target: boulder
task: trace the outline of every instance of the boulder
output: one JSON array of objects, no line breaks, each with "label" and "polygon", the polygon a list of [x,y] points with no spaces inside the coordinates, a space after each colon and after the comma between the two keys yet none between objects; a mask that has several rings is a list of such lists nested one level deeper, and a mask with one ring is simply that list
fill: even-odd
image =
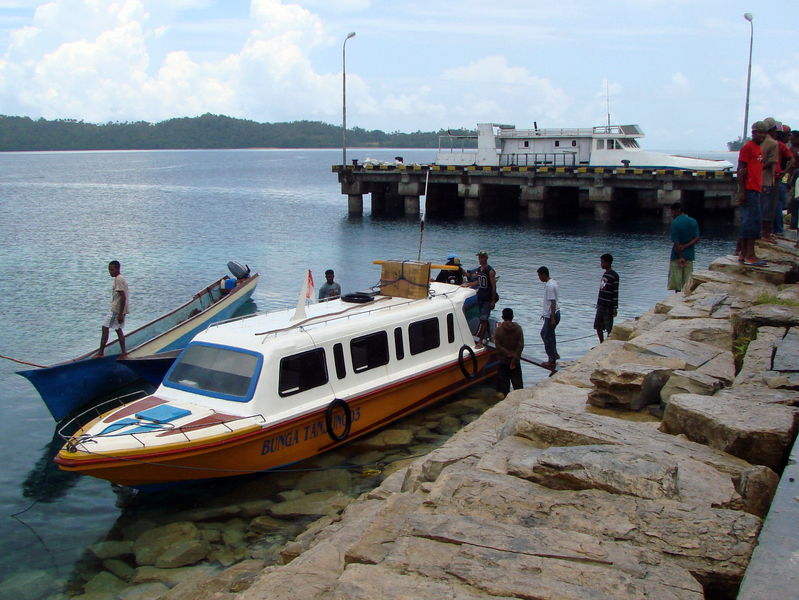
[{"label": "boulder", "polygon": [[606,407],[610,406],[634,410],[639,410],[645,406],[659,402],[661,389],[671,374],[671,370],[630,363],[612,367],[602,367],[595,370],[590,379],[595,387],[588,395],[587,402],[595,406]]},{"label": "boulder", "polygon": [[699,371],[694,371],[676,370],[671,373],[671,375],[661,390],[660,395],[660,399],[662,403],[667,404],[672,395],[680,393],[689,393],[705,395],[712,395],[722,387],[721,381],[709,375],[704,374]]},{"label": "boulder", "polygon": [[[679,339],[699,342],[713,346],[722,351],[729,351],[732,346],[733,335],[732,328],[727,320],[714,318],[686,318],[682,319],[670,318],[647,331],[645,335],[649,338],[659,338],[663,340],[675,340]],[[640,337],[635,340],[641,342]]]},{"label": "boulder", "polygon": [[677,394],[672,396],[665,410],[661,430],[674,435],[681,434],[692,440],[724,451],[754,464],[764,465],[778,472],[782,470],[786,456],[796,434],[795,410],[779,405],[753,402],[743,393],[736,394],[733,388],[723,400],[713,396],[704,396],[693,394]]},{"label": "boulder", "polygon": [[207,557],[210,550],[210,545],[205,539],[195,539],[193,540],[182,540],[171,545],[155,559],[154,566],[158,568],[171,568],[182,567],[198,563]]},{"label": "boulder", "polygon": [[311,516],[320,516],[340,512],[354,499],[338,491],[327,491],[309,494],[297,499],[274,504],[269,510],[270,514],[275,517],[284,519]]},{"label": "boulder", "polygon": [[624,348],[632,351],[666,357],[677,358],[685,361],[687,369],[694,370],[718,356],[724,351],[716,346],[700,342],[679,338],[664,338],[662,332],[649,331],[625,343]]},{"label": "boulder", "polygon": [[357,447],[367,449],[382,449],[398,447],[404,447],[412,441],[413,437],[413,431],[409,429],[386,429],[362,440],[358,440],[354,443]]},{"label": "boulder", "polygon": [[711,271],[722,272],[737,278],[757,281],[775,285],[782,285],[785,281],[785,275],[790,270],[790,266],[786,264],[769,263],[761,267],[753,267],[738,263],[737,257],[731,256],[724,256],[715,260],[708,266]]},{"label": "boulder", "polygon": [[709,376],[721,382],[722,386],[728,386],[732,385],[736,377],[734,356],[731,351],[726,351],[721,353],[714,358],[700,366],[696,370],[696,372]]},{"label": "boulder", "polygon": [[147,583],[127,588],[116,596],[118,600],[150,600],[162,598],[169,590],[167,586],[159,582]]},{"label": "boulder", "polygon": [[138,565],[154,565],[157,559],[172,546],[179,543],[199,541],[201,537],[199,529],[192,522],[178,522],[151,529],[140,535],[134,542],[133,551]]},{"label": "boulder", "polygon": [[342,469],[328,469],[306,473],[301,477],[296,486],[305,492],[311,492],[337,490],[347,494],[350,490],[352,477],[348,470]]},{"label": "boulder", "polygon": [[160,582],[171,588],[176,586],[185,581],[202,581],[212,576],[219,571],[218,567],[205,564],[195,566],[170,569],[163,569],[150,566],[142,566],[137,568],[131,583],[135,585],[154,582]]},{"label": "boulder", "polygon": [[124,556],[133,554],[133,541],[129,540],[122,540],[118,541],[103,541],[90,545],[89,549],[98,559],[102,560]]},{"label": "boulder", "polygon": [[591,388],[593,385],[590,380],[591,375],[596,368],[602,364],[606,364],[610,357],[620,350],[624,345],[622,341],[608,339],[604,342],[597,345],[572,366],[566,369],[561,369],[554,373],[549,379],[554,382],[586,388]]},{"label": "boulder", "polygon": [[126,583],[116,576],[106,571],[101,571],[86,582],[84,586],[84,592],[87,594],[100,594],[104,593],[117,594],[121,592],[126,587]]},{"label": "boulder", "polygon": [[786,330],[781,327],[770,327],[762,326],[757,329],[755,338],[750,341],[747,347],[740,370],[734,380],[736,386],[751,384],[763,386],[764,382],[764,376],[767,376],[772,369],[775,350],[784,337]]}]

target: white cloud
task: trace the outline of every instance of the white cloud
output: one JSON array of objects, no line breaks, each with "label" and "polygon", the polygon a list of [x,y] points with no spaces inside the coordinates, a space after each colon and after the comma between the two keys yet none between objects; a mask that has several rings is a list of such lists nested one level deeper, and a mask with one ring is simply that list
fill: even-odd
[{"label": "white cloud", "polygon": [[679,97],[684,96],[691,90],[691,87],[688,80],[684,74],[680,72],[677,72],[672,75],[670,82],[663,87],[663,93],[670,96],[675,96]]}]

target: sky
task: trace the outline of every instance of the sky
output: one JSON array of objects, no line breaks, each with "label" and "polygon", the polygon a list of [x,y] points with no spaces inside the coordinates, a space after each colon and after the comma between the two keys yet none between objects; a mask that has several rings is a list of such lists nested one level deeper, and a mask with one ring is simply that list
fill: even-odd
[{"label": "sky", "polygon": [[743,133],[750,27],[743,15],[751,12],[754,35],[749,122],[771,116],[799,130],[799,0],[392,0],[0,0],[0,114],[51,119],[76,119],[94,123],[161,120],[212,113],[265,122],[315,120],[342,125],[342,63],[345,48],[347,126],[405,132],[474,127],[479,122],[513,124],[519,128],[586,127],[611,124],[639,124],[646,136],[640,144],[649,150],[720,150]]}]

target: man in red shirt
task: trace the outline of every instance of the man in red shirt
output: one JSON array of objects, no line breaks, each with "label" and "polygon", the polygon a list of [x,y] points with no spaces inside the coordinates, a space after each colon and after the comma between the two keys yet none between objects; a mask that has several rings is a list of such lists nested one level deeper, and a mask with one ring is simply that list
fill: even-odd
[{"label": "man in red shirt", "polygon": [[737,174],[738,184],[738,196],[737,203],[740,208],[739,262],[752,266],[761,266],[767,264],[755,255],[755,241],[760,237],[761,222],[760,199],[762,188],[762,182],[763,160],[760,145],[766,137],[767,127],[761,120],[752,124],[751,139],[740,149]]}]

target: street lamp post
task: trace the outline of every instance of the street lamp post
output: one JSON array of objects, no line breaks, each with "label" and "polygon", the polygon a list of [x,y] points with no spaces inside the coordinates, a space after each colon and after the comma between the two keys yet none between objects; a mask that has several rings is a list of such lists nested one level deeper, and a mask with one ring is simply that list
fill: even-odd
[{"label": "street lamp post", "polygon": [[342,50],[342,85],[343,87],[342,106],[342,167],[346,166],[346,41],[356,36],[355,32],[351,32],[346,37],[343,43]]},{"label": "street lamp post", "polygon": [[744,123],[742,139],[742,143],[746,141],[748,132],[748,125],[749,103],[750,91],[751,73],[752,57],[753,35],[753,22],[752,24],[753,17],[751,13],[746,13],[742,16],[750,23],[750,33],[749,56],[747,75]]}]

